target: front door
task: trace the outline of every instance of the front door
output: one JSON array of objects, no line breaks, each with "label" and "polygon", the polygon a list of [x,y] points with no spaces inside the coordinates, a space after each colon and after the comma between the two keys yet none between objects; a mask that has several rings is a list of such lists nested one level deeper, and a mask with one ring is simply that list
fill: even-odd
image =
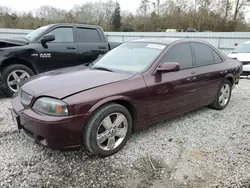
[{"label": "front door", "polygon": [[42,72],[60,68],[72,66],[79,64],[78,48],[74,35],[73,28],[71,27],[57,27],[45,34],[54,34],[55,36],[55,40],[51,42],[48,42],[44,45],[41,44],[41,50],[39,53],[39,59],[38,63],[39,69],[43,71]]},{"label": "front door", "polygon": [[157,73],[154,75],[145,77],[145,81],[148,89],[149,95],[147,99],[147,111],[148,123],[151,125],[179,115],[186,112],[193,110],[195,106],[195,98],[197,91],[197,83],[196,79],[197,69],[193,67],[193,62],[191,48],[189,43],[182,43],[174,46],[166,52],[166,54],[161,61],[161,63],[166,62],[176,62],[180,63],[180,70],[176,72],[162,73]]}]

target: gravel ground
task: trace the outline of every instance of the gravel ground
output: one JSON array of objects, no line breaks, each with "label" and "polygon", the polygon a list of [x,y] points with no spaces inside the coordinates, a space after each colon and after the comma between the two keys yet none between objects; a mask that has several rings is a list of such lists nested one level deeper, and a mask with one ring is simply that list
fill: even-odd
[{"label": "gravel ground", "polygon": [[8,107],[10,107],[10,99],[0,98],[0,105],[0,187],[87,187],[105,187],[109,188],[114,187],[125,187],[129,188],[152,187],[158,188],[181,187],[250,187],[250,124],[249,119],[250,109],[248,105],[250,104],[250,80],[242,79],[237,87],[233,90],[233,94],[229,106],[222,111],[217,111],[207,108],[203,108],[179,118],[174,119],[163,123],[139,133],[134,134],[127,144],[124,149],[115,155],[108,158],[102,159],[86,156],[83,150],[65,152],[53,151],[31,143],[25,138],[17,132],[16,128],[12,122]]}]

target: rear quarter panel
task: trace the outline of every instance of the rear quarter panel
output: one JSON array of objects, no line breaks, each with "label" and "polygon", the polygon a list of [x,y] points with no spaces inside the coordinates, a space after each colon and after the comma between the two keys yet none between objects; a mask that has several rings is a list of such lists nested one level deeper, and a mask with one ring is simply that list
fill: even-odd
[{"label": "rear quarter panel", "polygon": [[212,103],[213,102],[221,83],[224,79],[228,79],[233,82],[233,86],[236,81],[236,77],[238,76],[241,71],[241,63],[236,60],[229,60],[225,59],[222,63],[218,63],[200,67],[198,67],[198,77],[197,75],[198,83],[198,87],[197,98],[200,100],[197,100],[196,105],[197,108],[202,106],[206,106]]},{"label": "rear quarter panel", "polygon": [[242,74],[243,67],[240,61],[236,59],[227,58],[225,62],[226,66],[225,67],[228,72],[229,73],[230,73],[234,76],[240,76],[241,72]]}]

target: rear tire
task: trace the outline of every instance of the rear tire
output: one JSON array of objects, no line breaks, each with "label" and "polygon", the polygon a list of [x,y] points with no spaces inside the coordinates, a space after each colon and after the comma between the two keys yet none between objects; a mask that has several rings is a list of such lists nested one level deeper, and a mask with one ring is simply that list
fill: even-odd
[{"label": "rear tire", "polygon": [[227,105],[228,105],[231,98],[232,86],[231,82],[229,80],[225,79],[221,84],[218,90],[214,101],[209,107],[210,107],[217,110],[221,110],[227,107]]},{"label": "rear tire", "polygon": [[83,134],[83,141],[86,152],[96,156],[103,157],[107,157],[116,153],[121,150],[126,143],[131,134],[132,130],[132,118],[128,110],[124,106],[114,103],[110,103],[105,105],[98,110],[94,113],[89,121],[85,126]]},{"label": "rear tire", "polygon": [[1,88],[3,93],[8,97],[11,97],[16,91],[17,93],[17,82],[20,81],[25,80],[25,79],[34,75],[34,73],[31,69],[24,65],[20,64],[13,64],[6,67],[2,70],[2,75],[4,83],[5,83],[3,87]]}]

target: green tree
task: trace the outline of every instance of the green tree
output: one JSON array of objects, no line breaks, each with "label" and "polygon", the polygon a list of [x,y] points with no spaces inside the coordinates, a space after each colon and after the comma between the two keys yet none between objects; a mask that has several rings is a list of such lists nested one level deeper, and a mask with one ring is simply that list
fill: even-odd
[{"label": "green tree", "polygon": [[115,31],[119,31],[121,27],[121,20],[120,9],[120,5],[117,1],[116,4],[114,12],[112,18],[112,24],[113,28]]}]

